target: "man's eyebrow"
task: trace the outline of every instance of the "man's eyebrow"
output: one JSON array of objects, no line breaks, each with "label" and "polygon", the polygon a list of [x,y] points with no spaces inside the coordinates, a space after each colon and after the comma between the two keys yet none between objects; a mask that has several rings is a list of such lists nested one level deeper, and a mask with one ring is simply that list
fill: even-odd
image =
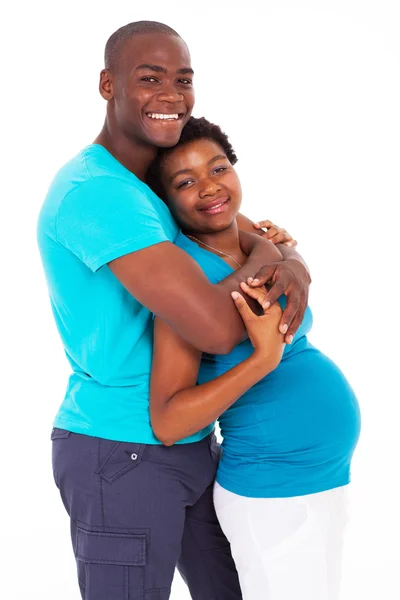
[{"label": "man's eyebrow", "polygon": [[[142,64],[137,67],[136,66],[136,70],[150,70],[154,72],[165,73],[167,73],[167,69],[164,67],[158,65],[146,64]],[[194,73],[193,69],[189,67],[185,67],[177,70],[177,74],[189,74],[193,75]]]},{"label": "man's eyebrow", "polygon": [[193,69],[189,67],[185,67],[177,70],[177,74],[189,74],[194,75],[194,73]]},{"label": "man's eyebrow", "polygon": [[135,69],[138,70],[150,70],[156,72],[158,72],[167,73],[167,69],[164,68],[164,67],[157,65],[145,64],[141,64]]}]

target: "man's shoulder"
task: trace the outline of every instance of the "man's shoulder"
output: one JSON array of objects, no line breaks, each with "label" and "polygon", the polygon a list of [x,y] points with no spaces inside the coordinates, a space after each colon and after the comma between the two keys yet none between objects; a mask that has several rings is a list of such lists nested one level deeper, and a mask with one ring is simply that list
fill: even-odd
[{"label": "man's shoulder", "polygon": [[49,189],[46,200],[48,201],[56,197],[60,201],[71,192],[89,192],[93,189],[104,186],[109,187],[116,186],[125,187],[133,189],[137,189],[143,192],[146,186],[136,178],[134,174],[130,172],[102,147],[96,144],[93,144],[85,148],[74,157],[61,167],[54,177]]},{"label": "man's shoulder", "polygon": [[40,220],[52,221],[67,198],[72,196],[79,201],[85,202],[91,199],[101,202],[101,196],[109,194],[133,194],[136,199],[151,203],[153,199],[151,190],[112,156],[106,149],[99,145],[93,143],[82,150],[59,169],[52,181],[41,209]]}]

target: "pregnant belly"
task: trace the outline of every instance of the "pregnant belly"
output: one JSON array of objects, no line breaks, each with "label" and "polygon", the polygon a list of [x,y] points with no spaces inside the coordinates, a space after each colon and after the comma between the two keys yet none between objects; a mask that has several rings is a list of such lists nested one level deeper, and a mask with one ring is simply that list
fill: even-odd
[{"label": "pregnant belly", "polygon": [[340,370],[332,361],[311,345],[308,348],[283,360],[275,371],[262,380],[219,418],[226,451],[235,453],[239,452],[241,456],[257,454],[259,464],[264,461],[269,465],[275,461],[285,460],[305,467],[331,461],[344,460],[352,454],[358,439],[360,427],[360,416],[358,403],[353,390]]}]

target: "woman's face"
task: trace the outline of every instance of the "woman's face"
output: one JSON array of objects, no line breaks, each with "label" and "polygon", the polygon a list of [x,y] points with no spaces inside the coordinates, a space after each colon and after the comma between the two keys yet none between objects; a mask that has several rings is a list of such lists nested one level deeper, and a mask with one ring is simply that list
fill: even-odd
[{"label": "woman's face", "polygon": [[201,139],[182,145],[168,153],[161,166],[161,176],[163,185],[167,195],[168,205],[174,217],[184,231],[195,233],[210,233],[226,229],[231,225],[239,211],[241,202],[241,186],[236,172],[220,146],[216,142],[206,139]]}]

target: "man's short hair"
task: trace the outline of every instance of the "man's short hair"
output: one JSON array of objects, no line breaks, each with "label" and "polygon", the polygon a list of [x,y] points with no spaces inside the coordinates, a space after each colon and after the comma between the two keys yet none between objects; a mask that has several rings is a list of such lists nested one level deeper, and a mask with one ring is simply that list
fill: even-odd
[{"label": "man's short hair", "polygon": [[142,35],[155,33],[171,35],[176,37],[180,37],[176,31],[170,27],[162,23],[153,21],[136,21],[128,24],[120,28],[113,33],[108,40],[105,47],[105,54],[104,58],[105,62],[105,68],[113,71],[117,68],[119,60],[126,42],[130,40],[136,35]]}]

